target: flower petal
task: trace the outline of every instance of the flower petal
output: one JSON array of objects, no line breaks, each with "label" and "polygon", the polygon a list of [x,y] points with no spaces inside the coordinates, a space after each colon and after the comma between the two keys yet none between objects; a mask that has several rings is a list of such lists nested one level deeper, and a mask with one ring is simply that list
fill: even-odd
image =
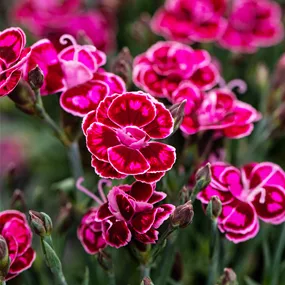
[{"label": "flower petal", "polygon": [[166,221],[169,217],[174,211],[175,210],[175,206],[171,204],[164,204],[159,206],[155,219],[155,221],[153,225],[154,228],[157,229],[162,225],[164,221]]},{"label": "flower petal", "polygon": [[154,223],[157,211],[158,211],[158,208],[157,208],[147,212],[137,213],[133,218],[131,221],[131,224],[133,228],[137,233],[142,234],[146,233],[151,228]]},{"label": "flower petal", "polygon": [[95,122],[87,129],[86,136],[86,142],[88,150],[98,159],[101,160],[108,162],[108,157],[107,152],[108,148],[121,144],[117,138],[116,134],[114,130],[100,123]]},{"label": "flower petal", "polygon": [[156,116],[153,120],[153,121],[148,124],[143,128],[146,133],[152,138],[158,139],[162,139],[168,137],[173,131],[173,126],[174,124],[173,119],[170,112],[166,109],[164,105],[160,103],[155,103],[156,111]]},{"label": "flower petal", "polygon": [[152,195],[153,193],[153,188],[151,184],[150,184],[139,182],[138,181],[133,183],[131,189],[130,194],[136,201],[147,202]]},{"label": "flower petal", "polygon": [[167,171],[171,169],[176,159],[176,157],[175,148],[171,146],[161,143],[157,142],[149,142],[148,146],[144,148],[140,149],[141,152],[150,165],[150,170],[149,168],[148,172],[158,172]]},{"label": "flower petal", "polygon": [[108,220],[104,222],[103,223],[103,235],[105,239],[107,244],[113,247],[118,248],[119,248],[126,245],[130,242],[131,238],[131,233],[125,221],[120,221]]},{"label": "flower petal", "polygon": [[158,172],[154,173],[146,173],[138,175],[135,175],[134,178],[138,181],[148,183],[158,182],[165,174],[167,172]]},{"label": "flower petal", "polygon": [[92,167],[94,167],[96,173],[101,177],[105,178],[118,179],[122,179],[126,177],[126,175],[118,172],[117,170],[113,168],[111,164],[108,162],[103,161],[99,160],[94,156],[92,154],[92,159],[91,163]]},{"label": "flower petal", "polygon": [[141,127],[146,125],[153,121],[156,115],[156,111],[155,106],[151,101],[144,93],[140,93],[128,92],[121,95],[114,99],[111,104],[108,110],[108,117],[115,123],[122,127],[129,126],[134,126]]},{"label": "flower petal", "polygon": [[12,92],[17,85],[21,78],[22,74],[23,73],[19,70],[15,70],[7,77],[2,79],[0,74],[0,97],[7,95]]},{"label": "flower petal", "polygon": [[156,230],[151,228],[150,230],[143,234],[138,234],[140,233],[134,232],[134,234],[135,238],[140,242],[144,244],[155,244],[158,239],[159,232]]},{"label": "flower petal", "polygon": [[142,174],[149,170],[150,166],[149,164],[142,154],[137,150],[126,147],[122,145],[118,145],[114,147],[110,147],[107,152],[108,152],[108,159],[112,166],[119,172],[123,174],[132,175]]}]

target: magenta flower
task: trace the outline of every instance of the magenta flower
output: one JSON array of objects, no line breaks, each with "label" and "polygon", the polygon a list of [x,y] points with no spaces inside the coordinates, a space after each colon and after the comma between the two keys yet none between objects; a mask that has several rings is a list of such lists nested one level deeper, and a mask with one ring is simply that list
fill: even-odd
[{"label": "magenta flower", "polygon": [[222,34],[226,27],[226,20],[222,17],[226,9],[226,0],[167,0],[164,6],[156,12],[151,22],[152,30],[156,33],[163,36],[168,39],[175,40],[186,43],[216,41]]},{"label": "magenta flower", "polygon": [[173,119],[170,113],[164,106],[148,94],[141,92],[128,92],[120,95],[116,94],[105,98],[99,105],[96,111],[90,112],[84,119],[82,127],[86,137],[87,146],[92,155],[92,165],[95,169],[96,173],[102,177],[119,179],[130,175],[134,175],[135,179],[144,182],[152,182],[160,180],[167,170],[171,169],[175,161],[175,148],[163,143],[151,141],[153,139],[162,139],[167,137],[173,132]]},{"label": "magenta flower", "polygon": [[98,50],[93,45],[78,45],[73,37],[69,35],[64,35],[61,39],[62,44],[66,43],[66,40],[70,40],[73,45],[65,48],[58,54],[53,45],[49,40],[45,39],[39,41],[33,45],[31,55],[26,66],[26,78],[28,71],[38,65],[42,69],[45,76],[44,84],[41,90],[41,95],[46,95],[58,92],[62,92],[60,99],[61,107],[66,111],[76,116],[85,116],[90,110],[95,110],[102,99],[114,93],[123,93],[126,89],[125,84],[121,78],[114,74],[106,72],[100,67],[106,63],[106,54]]},{"label": "magenta flower", "polygon": [[16,2],[13,8],[11,17],[18,23],[24,26],[38,38],[47,38],[52,41],[57,50],[62,50],[62,46],[57,43],[62,34],[70,34],[76,38],[81,35],[83,35],[89,39],[97,48],[104,51],[108,51],[113,49],[115,45],[115,23],[99,10],[89,12],[82,9],[82,0],[49,0],[44,3],[34,0],[23,0]]},{"label": "magenta flower", "polygon": [[261,119],[261,114],[249,104],[239,101],[231,91],[227,88],[221,89],[217,89],[207,92],[209,93],[201,92],[199,89],[189,82],[185,82],[180,84],[177,90],[173,94],[172,102],[176,103],[186,99],[187,101],[185,109],[185,115],[182,123],[180,127],[183,132],[188,135],[207,130],[215,130],[220,132],[225,136],[231,138],[241,138],[249,135],[252,131],[254,126],[253,123]]},{"label": "magenta flower", "polygon": [[236,243],[245,241],[256,236],[259,230],[259,223],[258,218],[267,223],[275,224],[279,224],[285,221],[285,173],[277,164],[267,162],[261,163],[252,163],[245,165],[239,169],[224,163],[214,163],[212,166],[212,180],[210,184],[206,189],[199,193],[197,197],[203,204],[207,204],[213,195],[217,195],[221,200],[223,207],[222,212],[218,219],[218,226],[221,232],[225,233],[226,238]]},{"label": "magenta flower", "polygon": [[[174,211],[175,207],[171,204],[155,205],[166,197],[166,193],[155,191],[155,185],[139,182],[138,181],[130,185],[113,186],[108,195],[106,200],[105,196],[102,202],[99,201],[101,205],[98,210],[94,209],[89,210],[87,214],[82,218],[81,224],[78,230],[78,237],[86,251],[91,254],[97,253],[99,249],[103,248],[107,245],[118,248],[126,245],[133,239],[145,244],[151,244],[157,241],[159,233],[157,229],[161,226],[163,222],[169,218],[170,214]],[[97,202],[99,198],[95,197]]]},{"label": "magenta flower", "polygon": [[31,230],[28,225],[25,215],[18,211],[14,210],[8,210],[0,212],[0,233],[5,239],[7,243],[9,252],[10,262],[10,267],[8,275],[6,276],[6,280],[12,279],[26,269],[30,268],[35,259],[36,255],[35,251],[31,248],[32,238],[32,234]]},{"label": "magenta flower", "polygon": [[256,52],[259,47],[266,47],[274,45],[280,42],[284,36],[284,31],[281,19],[281,10],[279,6],[276,2],[267,0],[241,0],[237,1],[233,1],[228,19],[228,24],[225,32],[219,42],[222,47],[238,52],[247,53],[251,53]]},{"label": "magenta flower", "polygon": [[97,215],[98,210],[95,208],[91,208],[83,217],[81,221],[80,225],[77,231],[77,236],[85,250],[88,254],[94,254],[98,253],[99,250],[105,248],[106,246],[106,242],[104,238],[103,239],[102,228],[102,223],[100,222],[96,222],[95,219]]},{"label": "magenta flower", "polygon": [[23,66],[30,54],[30,48],[25,48],[26,42],[26,37],[23,31],[19,28],[10,28],[0,32],[0,97],[7,95],[14,90],[22,76],[22,70]]},{"label": "magenta flower", "polygon": [[209,90],[219,81],[219,74],[216,68],[211,62],[211,58],[207,51],[203,50],[194,50],[189,46],[175,42],[158,42],[150,48],[144,53],[136,57],[134,61],[133,82],[140,88],[154,96],[159,97],[165,97],[169,99],[172,97],[172,93],[176,90],[179,84],[184,81],[189,81],[194,85],[201,90]]}]

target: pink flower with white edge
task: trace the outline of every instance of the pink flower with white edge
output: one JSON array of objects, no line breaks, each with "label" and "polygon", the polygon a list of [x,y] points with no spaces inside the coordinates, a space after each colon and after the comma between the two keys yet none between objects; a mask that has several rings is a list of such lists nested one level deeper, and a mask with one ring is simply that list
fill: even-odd
[{"label": "pink flower with white edge", "polygon": [[284,37],[284,29],[281,20],[281,8],[275,1],[265,0],[236,0],[231,4],[228,20],[228,24],[224,34],[219,41],[220,46],[235,52],[248,53],[254,53],[261,47],[266,47],[275,45],[282,41]]},{"label": "pink flower with white edge", "polygon": [[157,241],[159,233],[157,229],[167,220],[174,210],[175,206],[169,204],[155,205],[166,197],[166,194],[155,190],[155,185],[136,181],[131,185],[122,185],[113,187],[109,192],[107,198],[104,194],[102,187],[102,182],[108,182],[110,187],[110,181],[103,179],[99,181],[98,187],[100,198],[95,195],[81,185],[82,179],[81,177],[77,182],[77,188],[93,199],[99,206],[99,208],[91,208],[84,216],[78,229],[78,237],[86,251],[90,254],[94,254],[108,245],[117,248],[127,245],[133,239],[145,244],[152,244]]},{"label": "pink flower with white edge", "polygon": [[226,27],[226,21],[223,17],[223,15],[226,10],[226,0],[167,0],[164,6],[157,11],[154,16],[151,23],[152,30],[156,33],[163,36],[168,39],[174,40],[190,44],[194,42],[207,42],[214,41],[220,38]]},{"label": "pink flower with white edge", "polygon": [[102,227],[101,222],[96,222],[95,219],[97,215],[98,210],[95,208],[91,208],[83,217],[81,221],[80,225],[77,231],[77,236],[85,250],[88,254],[94,254],[98,253],[99,250],[104,248],[106,247],[106,243],[104,237],[103,239],[102,231]]},{"label": "pink flower with white edge", "polygon": [[27,60],[30,54],[30,48],[25,48],[26,42],[26,37],[23,31],[19,28],[10,28],[0,32],[0,97],[5,96],[12,92],[17,85],[22,76],[22,72],[23,66]]},{"label": "pink flower with white edge", "polygon": [[219,74],[215,66],[211,62],[211,58],[208,52],[204,50],[194,50],[189,46],[175,42],[167,41],[169,42],[159,42],[154,45],[145,52],[134,59],[133,82],[140,88],[156,97],[164,97],[171,99],[173,93],[182,81],[189,81],[200,90],[208,90],[215,86],[219,80]]},{"label": "pink flower with white edge", "polygon": [[256,236],[259,230],[259,219],[267,223],[274,224],[279,224],[285,221],[285,173],[278,165],[268,162],[246,164],[239,169],[230,165],[225,163],[218,162],[213,164],[211,168],[212,172],[212,180],[209,186],[198,194],[197,198],[204,204],[208,204],[212,196],[217,195],[221,200],[223,209],[221,214],[218,219],[218,226],[221,232],[225,233],[226,238],[236,243],[243,242]]},{"label": "pink flower with white edge", "polygon": [[173,98],[172,99],[174,103],[180,102],[186,99],[185,115],[182,123],[180,127],[183,132],[188,135],[194,134],[200,131],[211,130],[215,130],[221,132],[222,135],[231,138],[241,138],[247,136],[252,132],[254,127],[253,123],[261,119],[261,114],[254,108],[250,105],[239,100],[235,97],[234,93],[227,88],[211,90],[208,93],[202,92],[190,82],[182,82],[173,94]]},{"label": "pink flower with white edge", "polygon": [[163,139],[169,136],[173,130],[173,119],[169,111],[160,103],[148,94],[140,92],[128,92],[120,95],[116,94],[106,97],[99,105],[96,111],[92,111],[84,118],[82,128],[85,135],[87,147],[92,155],[92,165],[95,169],[96,173],[102,177],[109,178],[120,179],[132,174],[136,180],[147,182],[154,182],[159,180],[164,176],[165,172],[171,169],[176,159],[175,148],[164,143],[152,141],[154,139]]},{"label": "pink flower with white edge", "polygon": [[60,99],[60,105],[66,111],[76,116],[82,117],[92,110],[95,110],[102,99],[114,93],[123,93],[126,89],[125,84],[121,78],[114,74],[106,72],[100,67],[106,63],[106,54],[98,50],[93,45],[78,45],[73,37],[69,35],[63,35],[60,43],[65,44],[67,40],[71,41],[73,45],[67,47],[58,54],[52,43],[48,39],[41,40],[33,45],[31,55],[26,66],[26,78],[29,71],[37,65],[41,68],[44,74],[44,84],[41,89],[41,94],[46,95],[58,92],[62,92]]},{"label": "pink flower with white edge", "polygon": [[32,240],[32,232],[29,227],[28,223],[24,214],[18,211],[14,210],[8,210],[0,212],[0,233],[5,239],[8,246],[10,261],[10,266],[8,274],[5,280],[9,280],[17,276],[17,275],[31,267],[35,259],[36,255],[35,251],[31,248]]}]

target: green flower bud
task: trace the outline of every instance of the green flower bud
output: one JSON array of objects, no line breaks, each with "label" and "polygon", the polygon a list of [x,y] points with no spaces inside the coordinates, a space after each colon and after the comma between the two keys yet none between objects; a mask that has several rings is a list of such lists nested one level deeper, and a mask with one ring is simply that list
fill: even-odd
[{"label": "green flower bud", "polygon": [[199,191],[203,190],[205,188],[210,184],[211,180],[211,167],[210,163],[207,163],[206,165],[202,167],[196,172],[196,177],[195,175],[196,180],[196,184],[198,184]]},{"label": "green flower bud", "polygon": [[177,227],[181,228],[185,228],[186,227],[192,222],[194,215],[194,213],[192,203],[193,202],[189,201],[188,202],[182,205],[178,206],[170,217],[170,220],[172,227],[177,228]]},{"label": "green flower bud", "polygon": [[53,226],[52,225],[52,221],[50,217],[46,214],[42,212],[38,212],[34,211],[30,210],[32,211],[29,211],[29,219],[30,225],[34,232],[41,237],[50,236],[52,231]]},{"label": "green flower bud", "polygon": [[222,203],[219,197],[217,196],[212,196],[210,202],[209,202],[206,210],[209,217],[211,219],[215,221],[220,215],[222,211]]}]

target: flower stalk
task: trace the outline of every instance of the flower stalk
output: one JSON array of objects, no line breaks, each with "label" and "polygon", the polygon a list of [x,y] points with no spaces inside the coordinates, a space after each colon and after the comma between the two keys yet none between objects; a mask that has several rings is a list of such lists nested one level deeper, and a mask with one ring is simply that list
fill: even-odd
[{"label": "flower stalk", "polygon": [[41,211],[41,213],[34,211],[29,211],[29,217],[30,225],[33,230],[35,234],[39,235],[41,239],[41,244],[46,264],[51,271],[57,284],[60,285],[67,285],[62,269],[62,264],[53,247],[53,243],[51,235],[52,229],[52,222],[49,216]]}]

